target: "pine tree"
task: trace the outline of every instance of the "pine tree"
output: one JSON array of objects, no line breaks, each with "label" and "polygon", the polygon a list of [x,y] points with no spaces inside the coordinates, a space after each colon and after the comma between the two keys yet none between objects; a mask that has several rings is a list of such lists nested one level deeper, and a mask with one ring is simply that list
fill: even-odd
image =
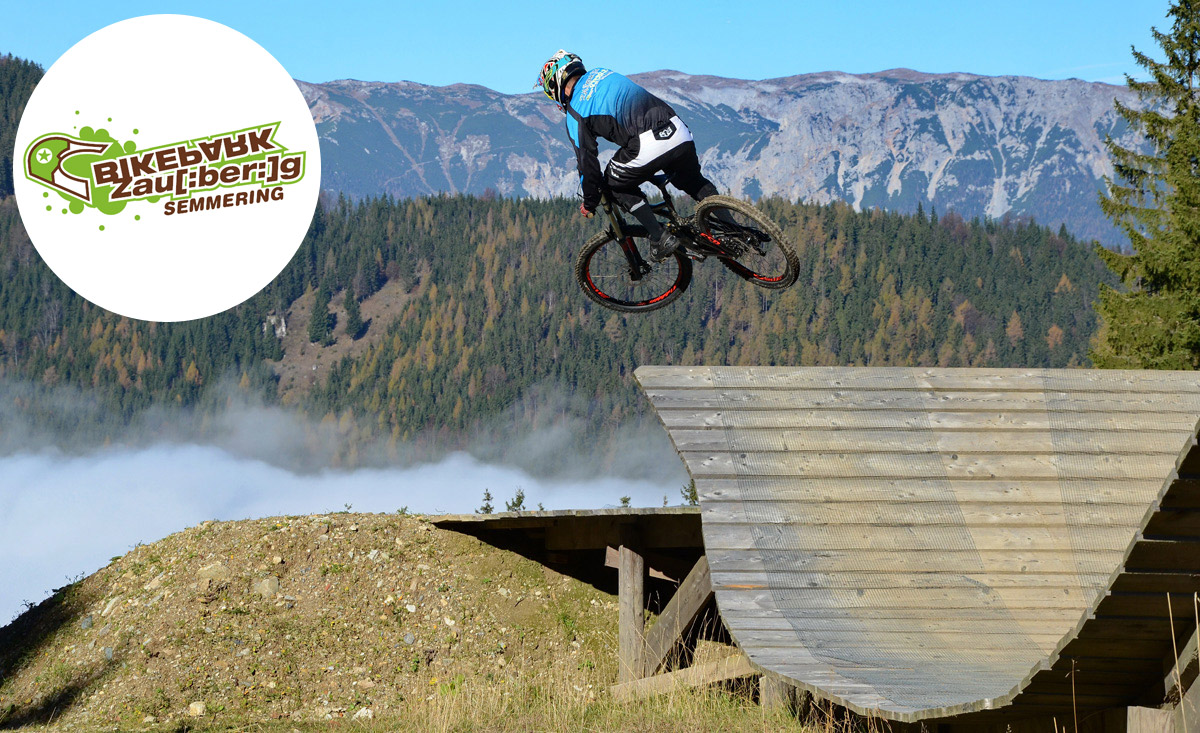
[{"label": "pine tree", "polygon": [[1122,147],[1109,138],[1106,142],[1114,163],[1116,182],[1108,178],[1109,194],[1100,198],[1101,209],[1129,236],[1133,254],[1125,255],[1101,249],[1101,257],[1125,282],[1127,293],[1102,286],[1097,307],[1102,323],[1092,348],[1092,359],[1099,367],[1185,369],[1200,368],[1200,89],[1200,0],[1177,0],[1167,12],[1172,24],[1169,34],[1152,29],[1153,36],[1167,57],[1163,63],[1133,49],[1135,61],[1149,72],[1151,81],[1136,81],[1127,75],[1127,83],[1143,102],[1141,110],[1116,103],[1117,112],[1148,140],[1150,152]]},{"label": "pine tree", "polygon": [[356,339],[360,337],[364,326],[361,316],[359,305],[355,297],[354,290],[352,287],[346,289],[344,301],[344,307],[346,311],[346,317],[345,332],[352,339]]},{"label": "pine tree", "polygon": [[325,345],[329,344],[332,340],[333,317],[328,310],[331,298],[328,288],[322,284],[317,290],[310,314],[307,334],[310,342]]},{"label": "pine tree", "polygon": [[681,489],[681,496],[683,497],[685,505],[691,506],[695,506],[699,504],[698,494],[694,479],[690,479],[688,484],[683,485]]},{"label": "pine tree", "polygon": [[513,499],[509,501],[506,501],[506,510],[510,512],[519,512],[524,510],[525,508],[524,504],[525,494],[522,488],[518,487],[515,492]]},{"label": "pine tree", "polygon": [[476,509],[476,513],[481,514],[490,514],[494,513],[493,497],[489,489],[485,489],[483,497],[483,502],[480,507]]}]

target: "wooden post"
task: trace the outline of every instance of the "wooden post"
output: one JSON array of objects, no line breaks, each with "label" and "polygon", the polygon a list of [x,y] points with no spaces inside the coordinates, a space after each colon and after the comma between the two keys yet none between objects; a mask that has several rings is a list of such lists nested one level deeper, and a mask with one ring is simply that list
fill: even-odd
[{"label": "wooden post", "polygon": [[1103,712],[1104,733],[1170,733],[1175,730],[1173,711],[1153,708],[1136,707],[1110,709]]},{"label": "wooden post", "polygon": [[645,603],[645,564],[643,556],[631,547],[633,542],[632,531],[622,532],[622,544],[619,549],[619,645],[619,668],[618,683],[625,683],[640,679],[645,676],[644,611]]},{"label": "wooden post", "polygon": [[760,675],[759,686],[759,698],[761,706],[768,709],[778,709],[790,707],[793,690],[792,686],[770,675]]},{"label": "wooden post", "polygon": [[[686,643],[685,635],[713,595],[711,580],[707,558],[702,555],[682,582],[654,625],[646,633],[645,674],[653,674],[670,666],[672,654]],[[690,650],[684,650],[679,656],[689,656]]]},{"label": "wooden post", "polygon": [[743,654],[735,654],[720,660],[617,685],[609,689],[614,699],[623,699],[642,698],[665,693],[681,688],[705,686],[726,680],[750,676],[757,672]]}]

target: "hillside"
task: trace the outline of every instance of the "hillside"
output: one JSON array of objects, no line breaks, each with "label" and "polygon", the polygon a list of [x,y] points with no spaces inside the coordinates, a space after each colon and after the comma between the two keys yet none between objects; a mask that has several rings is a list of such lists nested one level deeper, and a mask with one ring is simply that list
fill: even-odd
[{"label": "hillside", "polygon": [[[572,470],[554,455],[546,462],[531,456],[512,438],[552,426],[577,453],[598,456],[621,472],[643,470],[619,458],[619,443],[646,422],[646,406],[631,382],[630,371],[640,364],[1083,366],[1095,324],[1092,304],[1100,282],[1114,282],[1091,249],[1066,234],[1020,222],[967,222],[958,217],[856,212],[846,205],[799,205],[771,199],[763,204],[801,249],[801,281],[783,293],[766,293],[734,277],[713,261],[700,267],[690,289],[675,305],[649,315],[620,315],[595,306],[580,293],[570,270],[578,247],[597,227],[579,218],[571,202],[458,196],[405,200],[337,201],[321,208],[298,255],[272,284],[245,304],[211,318],[176,324],[134,322],[94,308],[66,288],[40,261],[25,235],[11,199],[0,201],[0,378],[22,386],[21,398],[4,401],[67,444],[128,440],[125,428],[159,409],[172,416],[152,429],[155,440],[214,428],[203,417],[235,400],[286,401],[336,429],[334,452],[342,465],[358,465],[368,453],[390,460],[468,447],[483,458],[509,460],[539,472]],[[330,346],[308,343],[305,326],[317,287],[330,291],[334,313],[352,287],[371,326],[357,342],[336,325]],[[0,441],[21,439],[0,427]]]},{"label": "hillside", "polygon": [[[796,724],[763,715],[743,700],[687,694],[660,701],[617,705],[604,692],[616,678],[616,598],[529,561],[462,535],[435,529],[419,517],[340,514],[202,524],[132,551],[86,579],[68,585],[0,631],[0,729],[53,721],[55,729],[183,730],[253,726],[256,730],[324,729],[324,720],[344,718],[375,730],[528,730],[532,729],[689,730],[700,724],[731,730],[763,730]],[[729,651],[712,644],[703,652],[715,659]]]},{"label": "hillside", "polygon": [[[1025,77],[936,74],[896,69],[870,74],[828,72],[754,81],[660,71],[631,76],[675,107],[694,132],[706,172],[722,190],[746,197],[772,196],[813,203],[848,202],[858,209],[880,208],[911,213],[920,204],[970,217],[1023,216],[1113,245],[1127,244],[1097,208],[1097,193],[1113,168],[1102,142],[1108,134],[1127,146],[1137,143],[1113,109],[1113,99],[1137,106],[1136,97],[1123,87],[1074,80],[1048,81]],[[386,83],[344,80],[318,84],[300,83],[321,135],[325,189],[357,196],[413,196],[443,192],[484,194],[489,188],[507,196],[572,196],[578,188],[573,155],[563,132],[563,115],[540,94],[506,95],[470,83],[436,87],[409,82]],[[619,68],[617,59],[590,61]]]}]

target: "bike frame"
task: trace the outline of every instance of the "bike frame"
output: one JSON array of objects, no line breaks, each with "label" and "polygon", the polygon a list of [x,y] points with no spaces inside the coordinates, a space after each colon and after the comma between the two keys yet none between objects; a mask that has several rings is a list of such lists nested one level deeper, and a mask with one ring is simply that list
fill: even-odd
[{"label": "bike frame", "polygon": [[[708,255],[736,261],[734,254],[729,252],[714,238],[694,228],[691,219],[680,220],[676,212],[672,198],[666,188],[669,177],[659,174],[648,180],[661,191],[663,198],[661,202],[650,204],[651,210],[664,221],[664,228],[681,238],[686,255],[696,261],[703,261]],[[610,223],[610,231],[621,247],[629,264],[631,279],[638,281],[652,268],[642,257],[632,237],[627,234],[618,209],[625,209],[605,190],[601,196],[601,202]]]}]

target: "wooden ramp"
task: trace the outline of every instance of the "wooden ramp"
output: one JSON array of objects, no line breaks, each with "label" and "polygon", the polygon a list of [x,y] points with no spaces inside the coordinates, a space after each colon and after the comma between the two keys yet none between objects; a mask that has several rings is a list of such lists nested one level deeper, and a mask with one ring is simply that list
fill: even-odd
[{"label": "wooden ramp", "polygon": [[1075,370],[643,367],[635,373],[694,479],[700,496],[704,543],[720,613],[730,633],[754,666],[858,712],[906,722],[1002,709],[1027,715],[1135,704],[1156,678],[1160,689],[1173,626],[1186,639],[1194,629],[1192,593],[1200,588],[1200,450],[1193,454],[1200,417],[1200,374]]}]

